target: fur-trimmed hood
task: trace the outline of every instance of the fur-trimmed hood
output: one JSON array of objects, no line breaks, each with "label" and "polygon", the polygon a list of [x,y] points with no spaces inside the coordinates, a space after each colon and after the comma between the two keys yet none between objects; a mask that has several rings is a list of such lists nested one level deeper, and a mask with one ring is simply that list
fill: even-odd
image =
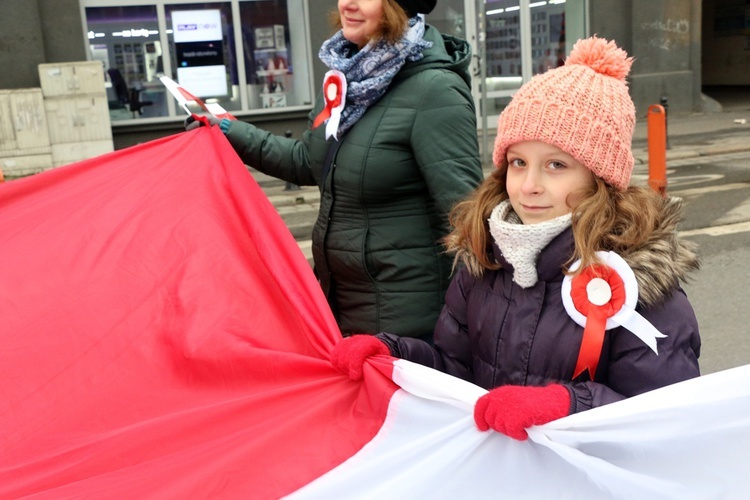
[{"label": "fur-trimmed hood", "polygon": [[661,302],[666,295],[677,287],[679,283],[688,281],[690,273],[699,269],[700,261],[697,252],[697,246],[693,243],[680,238],[677,232],[677,225],[682,220],[683,206],[682,199],[670,197],[665,204],[659,225],[644,246],[620,253],[622,257],[634,271],[639,288],[639,302],[647,306],[652,306]]},{"label": "fur-trimmed hood", "polygon": [[[683,201],[678,198],[668,198],[664,205],[661,218],[657,227],[644,245],[619,254],[633,270],[639,287],[639,304],[649,307],[659,304],[682,282],[688,281],[690,273],[699,269],[700,263],[695,244],[680,238],[677,233],[677,226],[683,215]],[[551,279],[558,275],[574,248],[572,230],[568,229],[557,237],[541,254],[537,263],[537,269],[540,280]],[[467,249],[459,249],[456,255],[457,260],[463,263],[473,275],[478,276],[484,270],[476,257]],[[512,269],[511,265],[505,260],[497,245],[493,243],[494,256],[504,269]]]}]

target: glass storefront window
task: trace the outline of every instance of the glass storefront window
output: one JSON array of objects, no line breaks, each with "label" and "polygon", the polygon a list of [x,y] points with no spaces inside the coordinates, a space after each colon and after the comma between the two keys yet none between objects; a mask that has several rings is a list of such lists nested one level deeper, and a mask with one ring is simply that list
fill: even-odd
[{"label": "glass storefront window", "polygon": [[487,0],[485,4],[485,26],[486,86],[487,106],[486,110],[492,114],[499,113],[507,104],[512,93],[521,86],[523,79],[522,75],[521,30],[521,16],[519,0]]},{"label": "glass storefront window", "polygon": [[313,100],[306,0],[234,0],[212,1],[180,0],[82,0],[92,59],[102,61],[107,75],[107,88],[111,120],[116,121],[181,116],[183,112],[158,78],[166,74],[204,102],[214,102],[236,115],[268,108],[309,107]]},{"label": "glass storefront window", "polygon": [[92,59],[102,61],[105,72],[107,94],[111,120],[119,120],[146,117],[165,116],[167,112],[166,94],[158,76],[162,75],[163,67],[156,6],[128,6],[124,7],[93,7],[86,10],[89,43]]},{"label": "glass storefront window", "polygon": [[245,62],[245,73],[250,106],[257,108],[272,108],[307,104],[311,102],[309,92],[299,92],[299,86],[306,87],[305,81],[300,79],[295,71],[295,55],[292,51],[288,2],[284,0],[248,0],[240,2],[240,12]]},{"label": "glass storefront window", "polygon": [[[487,78],[493,78],[506,79],[510,77],[512,81],[521,76],[521,52],[520,9],[518,0],[497,0],[485,3],[486,27]],[[500,80],[499,85],[508,86]]]},{"label": "glass storefront window", "polygon": [[[110,76],[108,91],[113,121],[154,120],[173,120],[184,113],[158,79],[164,74],[185,85],[191,92],[209,102],[213,100],[236,116],[274,113],[281,109],[308,110],[320,83],[312,80],[312,64],[319,46],[311,47],[311,40],[330,37],[329,26],[310,26],[308,6],[319,7],[316,0],[80,0],[90,40],[91,59],[101,60],[106,67],[118,70],[123,77],[117,87],[139,94],[135,110],[130,109],[127,98],[119,98]],[[473,48],[472,72],[474,76],[472,90],[479,112],[492,122],[518,88],[534,75],[561,64],[573,42],[587,33],[587,0],[441,0],[426,20],[444,32],[467,39]],[[200,32],[211,19],[222,26],[209,37],[199,40],[175,33],[175,22],[193,25]],[[179,21],[180,16],[196,14],[197,23]]]},{"label": "glass storefront window", "polygon": [[[485,47],[487,76],[486,80],[488,112],[491,114],[498,113],[507,105],[510,97],[522,84],[533,76],[564,64],[565,56],[568,50],[566,35],[566,9],[570,10],[573,2],[577,17],[584,17],[579,12],[582,1],[550,0],[546,1],[492,0],[484,0],[486,29]],[[576,24],[582,25],[582,21],[578,20]],[[579,29],[575,29],[576,33],[583,32]]]},{"label": "glass storefront window", "polygon": [[566,55],[565,10],[565,2],[538,2],[532,3],[531,14],[531,40],[532,46],[533,74],[538,74],[559,66],[563,65]]},{"label": "glass storefront window", "polygon": [[[490,0],[485,3],[486,31],[487,75],[491,78],[500,78],[498,85],[502,88],[514,88],[520,85],[516,77],[523,77],[522,37],[521,6],[518,0]],[[530,31],[524,38],[531,42],[531,53],[532,61],[531,74],[537,74],[563,64],[566,50],[565,25],[565,0],[561,1],[542,1],[529,3],[530,23],[529,27]],[[505,77],[510,77],[509,82],[501,82]]]},{"label": "glass storefront window", "polygon": [[238,75],[233,33],[233,26],[231,6],[228,2],[220,3],[177,4],[165,5],[165,15],[171,62],[171,78],[201,100],[216,102],[228,111],[241,110]]}]

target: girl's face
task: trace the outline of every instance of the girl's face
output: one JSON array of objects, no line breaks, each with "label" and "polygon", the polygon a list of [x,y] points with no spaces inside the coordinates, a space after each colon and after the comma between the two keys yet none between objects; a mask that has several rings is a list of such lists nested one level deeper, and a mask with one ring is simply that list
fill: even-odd
[{"label": "girl's face", "polygon": [[568,213],[577,205],[584,190],[595,184],[593,173],[581,163],[557,147],[541,141],[524,141],[510,146],[506,156],[508,164],[506,187],[512,207],[524,224],[532,224],[546,221]]},{"label": "girl's face", "polygon": [[355,44],[360,48],[367,44],[371,37],[375,34],[379,27],[383,13],[383,2],[386,0],[338,0],[338,9],[344,37],[349,41]]}]

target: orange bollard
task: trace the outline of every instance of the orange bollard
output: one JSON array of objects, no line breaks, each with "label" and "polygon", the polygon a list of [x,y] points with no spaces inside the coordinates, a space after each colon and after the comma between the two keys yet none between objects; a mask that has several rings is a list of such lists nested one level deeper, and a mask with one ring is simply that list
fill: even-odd
[{"label": "orange bollard", "polygon": [[649,178],[648,183],[651,188],[666,198],[667,179],[666,174],[666,116],[664,107],[660,105],[652,105],[648,107],[647,121],[648,143],[649,171]]},{"label": "orange bollard", "polygon": [[1,168],[0,170],[0,183],[4,182],[4,176]]}]

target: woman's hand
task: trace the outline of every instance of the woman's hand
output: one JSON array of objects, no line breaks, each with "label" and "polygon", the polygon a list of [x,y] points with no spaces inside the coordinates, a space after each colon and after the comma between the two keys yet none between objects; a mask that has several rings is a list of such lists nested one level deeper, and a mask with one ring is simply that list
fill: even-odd
[{"label": "woman's hand", "polygon": [[361,334],[342,339],[334,348],[331,355],[331,361],[334,367],[342,373],[347,375],[353,380],[358,380],[362,378],[363,366],[367,358],[377,355],[390,355],[390,351],[386,344],[374,336]]},{"label": "woman's hand", "polygon": [[186,118],[184,122],[184,126],[186,131],[190,131],[201,126],[205,126],[220,125],[221,119],[217,118],[212,115],[209,116],[192,114]]}]

